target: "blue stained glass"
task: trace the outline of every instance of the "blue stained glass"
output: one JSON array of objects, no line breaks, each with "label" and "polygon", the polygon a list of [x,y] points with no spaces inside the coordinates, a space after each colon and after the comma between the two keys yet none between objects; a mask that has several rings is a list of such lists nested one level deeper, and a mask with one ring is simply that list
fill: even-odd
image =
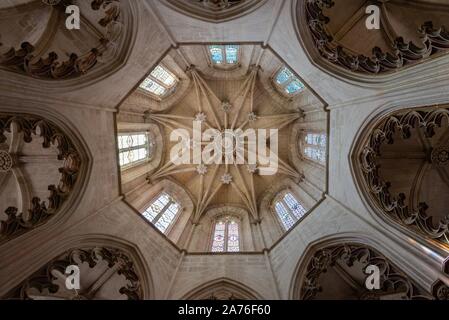
[{"label": "blue stained glass", "polygon": [[237,61],[238,57],[237,58],[238,52],[238,46],[234,45],[227,45],[226,48],[226,63],[230,64],[234,64],[238,62]]},{"label": "blue stained glass", "polygon": [[293,95],[298,93],[302,91],[305,87],[303,83],[293,74],[293,72],[286,67],[283,67],[277,74],[275,79],[276,83],[280,88],[284,92],[289,95]]},{"label": "blue stained glass", "polygon": [[276,82],[281,85],[282,84],[283,84],[292,76],[292,72],[286,68],[283,68],[278,74],[276,78]]},{"label": "blue stained glass", "polygon": [[221,46],[209,46],[209,49],[211,54],[211,58],[214,64],[222,64],[223,62],[223,51]]},{"label": "blue stained glass", "polygon": [[298,80],[294,80],[288,84],[285,89],[287,93],[292,94],[296,93],[300,91],[304,88],[304,85]]}]

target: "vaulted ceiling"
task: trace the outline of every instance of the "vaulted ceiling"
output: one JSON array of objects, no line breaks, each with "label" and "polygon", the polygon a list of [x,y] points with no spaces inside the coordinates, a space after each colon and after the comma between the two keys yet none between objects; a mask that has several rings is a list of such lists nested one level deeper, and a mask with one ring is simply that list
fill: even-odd
[{"label": "vaulted ceiling", "polygon": [[[327,129],[327,119],[323,103],[307,86],[298,94],[290,97],[276,87],[274,79],[277,73],[287,65],[269,48],[263,48],[258,44],[242,44],[239,48],[239,64],[234,68],[227,70],[214,66],[211,60],[208,44],[180,46],[163,57],[160,63],[177,76],[180,82],[172,93],[166,97],[158,99],[139,88],[127,98],[121,106],[118,121],[118,129],[124,131],[132,123],[144,122],[157,125],[162,135],[162,161],[146,171],[142,171],[135,181],[142,181],[146,178],[151,185],[157,185],[159,181],[166,179],[173,181],[184,189],[193,201],[194,211],[190,219],[197,223],[209,209],[219,206],[234,206],[244,208],[251,222],[261,220],[260,208],[264,198],[272,187],[286,180],[297,184],[303,181],[309,174],[306,167],[302,166],[301,153],[299,149],[298,135],[307,112],[321,114],[317,119],[318,128]],[[215,130],[222,133],[222,137],[226,137],[225,131],[254,129],[256,136],[261,128],[267,139],[266,157],[272,157],[252,165],[248,165],[248,146],[241,151],[245,159],[239,158],[239,151],[235,149],[230,150],[229,161],[206,164],[192,163],[179,165],[174,163],[172,152],[179,144],[190,144],[172,137],[175,130],[186,130],[187,135],[186,139],[193,139],[193,124],[195,120],[202,120],[201,134],[208,130]],[[123,191],[131,190],[137,183],[128,180],[126,170],[122,170]],[[131,116],[133,112],[142,112],[146,114],[145,119]],[[213,137],[202,143],[202,151]],[[188,156],[193,155],[193,148],[187,149]],[[274,168],[273,172],[268,172],[269,164]],[[320,173],[325,181],[325,169]],[[235,144],[231,137],[230,143]]]}]

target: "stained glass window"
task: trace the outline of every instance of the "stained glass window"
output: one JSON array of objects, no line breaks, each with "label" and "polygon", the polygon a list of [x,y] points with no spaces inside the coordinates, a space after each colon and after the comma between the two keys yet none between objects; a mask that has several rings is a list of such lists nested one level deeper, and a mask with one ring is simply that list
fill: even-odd
[{"label": "stained glass window", "polygon": [[215,46],[210,46],[209,49],[211,54],[211,58],[214,64],[222,64],[224,60],[223,57],[223,51],[222,46],[217,46],[213,45]]},{"label": "stained glass window", "polygon": [[228,224],[228,235],[227,239],[228,239],[227,251],[230,252],[238,252],[239,250],[239,226],[236,221],[231,220]]},{"label": "stained glass window", "polygon": [[291,193],[287,193],[284,197],[284,201],[287,205],[288,207],[298,220],[299,219],[304,215],[305,211],[306,212],[302,205],[301,205]]},{"label": "stained glass window", "polygon": [[212,247],[212,252],[224,252],[225,250],[225,239],[226,223],[222,221],[218,221],[215,226],[213,242]]},{"label": "stained glass window", "polygon": [[226,48],[226,63],[231,64],[236,64],[238,59],[238,46],[236,45],[228,45],[224,48]]},{"label": "stained glass window", "polygon": [[239,45],[210,45],[209,48],[210,56],[213,64],[220,66],[229,66],[236,65],[238,62]]},{"label": "stained glass window", "polygon": [[277,83],[281,85],[287,82],[293,75],[291,71],[284,67],[284,68],[279,71],[277,76],[276,79]]},{"label": "stained glass window", "polygon": [[294,95],[302,91],[305,87],[303,83],[294,75],[292,71],[291,71],[286,67],[282,67],[278,72],[275,78],[275,82],[279,89],[289,95]]},{"label": "stained glass window", "polygon": [[127,134],[118,134],[119,159],[120,167],[126,167],[141,161],[145,159],[149,158],[151,151],[151,144],[149,141],[147,133],[131,133]]},{"label": "stained glass window", "polygon": [[307,133],[304,138],[303,151],[304,155],[308,158],[312,160],[316,161],[320,163],[324,163],[326,158],[326,148],[327,138],[325,134],[319,133]]},{"label": "stained glass window", "polygon": [[296,198],[292,194],[288,192],[281,197],[277,200],[274,206],[277,214],[281,222],[285,229],[285,230],[289,230],[306,212],[302,204],[300,204]]},{"label": "stained glass window", "polygon": [[236,219],[231,217],[226,217],[216,222],[214,230],[212,245],[212,252],[237,252],[240,250],[239,225]]},{"label": "stained glass window", "polygon": [[180,211],[180,205],[171,197],[166,193],[164,192],[158,196],[151,204],[142,214],[147,220],[155,225],[161,232],[165,233],[172,223]]},{"label": "stained glass window", "polygon": [[157,65],[153,70],[147,78],[140,84],[140,88],[141,88],[157,96],[162,97],[168,94],[177,84],[178,80],[168,69],[161,65]]}]

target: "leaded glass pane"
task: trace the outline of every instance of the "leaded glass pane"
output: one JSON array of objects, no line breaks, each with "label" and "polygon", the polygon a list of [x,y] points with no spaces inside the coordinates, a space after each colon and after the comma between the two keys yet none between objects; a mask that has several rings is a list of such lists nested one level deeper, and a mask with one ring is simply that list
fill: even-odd
[{"label": "leaded glass pane", "polygon": [[327,138],[325,134],[312,133],[308,133],[305,137],[305,141],[306,145],[303,151],[305,156],[311,159],[319,162],[324,163],[326,156]]},{"label": "leaded glass pane", "polygon": [[120,166],[125,166],[144,159],[148,157],[148,139],[147,134],[122,134],[118,136],[119,158]]},{"label": "leaded glass pane", "polygon": [[227,45],[226,48],[226,63],[229,64],[236,64],[238,59],[238,46],[236,45]]},{"label": "leaded glass pane", "polygon": [[326,146],[326,136],[323,134],[319,134],[309,133],[308,135],[307,133],[306,140],[307,144],[312,145],[324,147]]},{"label": "leaded glass pane", "polygon": [[318,145],[324,148],[326,147],[326,141],[327,143],[326,135],[322,134],[320,134],[319,137],[318,142],[317,140]]},{"label": "leaded glass pane", "polygon": [[169,87],[170,87],[174,84],[176,80],[174,76],[170,73],[163,67],[160,65],[159,65],[151,72],[151,76],[152,76],[163,83]]},{"label": "leaded glass pane", "polygon": [[296,199],[292,194],[288,193],[284,196],[284,201],[287,205],[291,211],[298,220],[304,215],[306,211],[303,207]]},{"label": "leaded glass pane", "polygon": [[169,202],[170,198],[166,193],[162,193],[145,211],[143,215],[148,221],[153,222],[157,215],[159,215]]},{"label": "leaded glass pane", "polygon": [[284,84],[289,78],[293,75],[291,71],[284,67],[284,68],[279,71],[277,76],[276,78],[276,82],[280,85]]},{"label": "leaded glass pane", "polygon": [[173,221],[177,214],[179,210],[179,205],[176,203],[171,203],[167,209],[164,212],[160,218],[155,224],[155,225],[161,232],[165,232],[170,225]]},{"label": "leaded glass pane", "polygon": [[224,59],[223,55],[223,51],[222,46],[212,45],[214,46],[209,46],[210,54],[211,54],[211,58],[214,64],[222,64]]},{"label": "leaded glass pane", "polygon": [[295,79],[288,84],[285,89],[288,94],[294,94],[300,91],[304,88],[304,86],[299,80]]},{"label": "leaded glass pane", "polygon": [[311,133],[307,134],[305,138],[305,142],[310,145],[314,144],[313,143],[313,134],[309,134]]},{"label": "leaded glass pane", "polygon": [[314,151],[315,149],[311,147],[306,147],[304,150],[305,155],[310,158],[313,159],[314,159]]},{"label": "leaded glass pane", "polygon": [[324,162],[325,160],[325,154],[324,150],[312,147],[306,147],[304,150],[305,155],[310,158],[310,159],[319,161],[320,162]]},{"label": "leaded glass pane", "polygon": [[225,237],[226,223],[222,221],[218,221],[215,226],[213,242],[212,247],[212,252],[224,252],[225,248]]},{"label": "leaded glass pane", "polygon": [[295,222],[290,215],[287,208],[285,207],[283,203],[279,202],[276,202],[275,207],[276,212],[279,218],[284,226],[286,230],[288,230],[293,226]]},{"label": "leaded glass pane", "polygon": [[238,252],[239,250],[239,226],[237,222],[231,220],[228,224],[228,242],[227,251],[230,252]]},{"label": "leaded glass pane", "polygon": [[146,78],[139,87],[154,94],[158,96],[161,96],[165,94],[166,93],[166,89],[162,86],[157,83],[150,78]]},{"label": "leaded glass pane", "polygon": [[277,84],[283,91],[289,95],[293,95],[298,93],[302,91],[305,87],[303,83],[294,75],[292,71],[290,71],[287,67],[283,67],[277,74],[275,80]]}]

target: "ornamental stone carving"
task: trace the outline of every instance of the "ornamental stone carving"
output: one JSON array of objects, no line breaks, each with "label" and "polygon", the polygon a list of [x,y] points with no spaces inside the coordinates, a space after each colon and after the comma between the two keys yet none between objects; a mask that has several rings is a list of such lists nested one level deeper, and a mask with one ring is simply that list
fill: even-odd
[{"label": "ornamental stone carving", "polygon": [[[123,299],[123,295],[129,300],[140,300],[144,298],[139,276],[132,260],[124,251],[115,248],[101,247],[91,248],[73,249],[61,255],[47,264],[32,275],[9,293],[2,299],[37,300],[82,300],[105,299]],[[79,273],[81,287],[79,290],[69,289],[65,286],[66,275],[65,274],[66,268],[71,265],[79,266],[80,274]]]},{"label": "ornamental stone carving", "polygon": [[248,13],[251,11],[256,9],[267,1],[265,0],[167,0],[163,2],[176,10],[181,11],[181,12],[207,21],[218,22],[230,20]]},{"label": "ornamental stone carving", "polygon": [[317,294],[325,289],[320,282],[320,277],[340,261],[344,264],[349,267],[356,265],[363,265],[364,271],[367,266],[372,265],[377,266],[380,271],[380,289],[370,291],[366,290],[362,295],[356,298],[364,300],[377,300],[397,298],[402,300],[429,299],[433,298],[419,287],[406,275],[398,269],[388,260],[382,255],[375,250],[366,246],[357,244],[340,244],[327,247],[316,252],[306,266],[306,272],[301,285],[299,300],[311,300],[316,298]]},{"label": "ornamental stone carving", "polygon": [[433,149],[431,153],[431,162],[439,166],[446,166],[449,162],[449,147],[447,146],[441,146]]},{"label": "ornamental stone carving", "polygon": [[[37,197],[32,197],[29,206],[28,212],[19,212],[18,208],[13,206],[7,208],[5,212],[7,216],[6,220],[0,222],[0,242],[7,241],[44,223],[59,211],[62,205],[72,192],[79,177],[81,166],[82,166],[81,155],[70,138],[59,128],[51,122],[37,116],[25,115],[0,114],[0,144],[7,141],[6,133],[20,135],[24,143],[31,143],[35,137],[39,137],[43,139],[42,148],[47,149],[53,146],[57,151],[57,160],[62,161],[63,166],[58,169],[61,178],[57,184],[48,186],[49,194],[47,201],[43,201]],[[0,171],[11,169],[14,163],[13,156],[5,151],[0,151]]]},{"label": "ornamental stone carving", "polygon": [[0,172],[7,172],[11,170],[13,166],[13,159],[11,155],[6,151],[2,150],[0,150]]},{"label": "ornamental stone carving", "polygon": [[[382,49],[374,44],[371,56],[355,53],[353,48],[348,48],[335,39],[336,35],[331,33],[329,27],[331,18],[325,14],[335,10],[336,2],[341,2],[341,0],[308,0],[306,1],[298,1],[299,5],[304,5],[307,24],[313,43],[321,56],[329,62],[333,64],[353,72],[365,74],[379,74],[396,71],[407,65],[414,65],[429,57],[437,55],[443,52],[448,52],[449,48],[449,33],[444,26],[435,26],[432,21],[425,20],[426,21],[418,30],[409,30],[410,32],[417,33],[420,40],[417,44],[411,41],[406,42],[405,35],[396,35],[393,31],[390,36],[388,29],[384,34],[389,34],[389,38],[384,40],[389,45],[388,49]],[[381,18],[389,21],[387,14]],[[390,21],[381,23],[391,25]],[[387,1],[378,4],[384,6]],[[360,39],[363,35],[357,34]],[[426,15],[425,10],[422,15]],[[386,11],[385,7],[381,8]]]},{"label": "ornamental stone carving", "polygon": [[438,281],[434,284],[433,289],[433,293],[434,297],[438,300],[443,300],[448,301],[449,299],[449,288],[446,284],[441,281]]},{"label": "ornamental stone carving", "polygon": [[[410,110],[384,118],[371,130],[369,136],[365,138],[358,155],[356,162],[362,177],[362,186],[374,201],[376,205],[385,216],[406,227],[413,232],[417,231],[424,236],[440,241],[447,244],[446,239],[449,235],[449,215],[446,214],[435,223],[428,214],[429,204],[418,199],[416,208],[411,207],[406,194],[402,193],[395,195],[390,191],[392,184],[381,175],[380,159],[382,154],[381,148],[400,139],[407,140],[418,134],[415,130],[419,130],[421,135],[428,139],[434,138],[437,129],[446,127],[449,116],[449,108],[439,108],[429,107],[416,110]],[[448,160],[448,152],[447,147],[436,147],[431,153],[431,162],[438,166],[445,165]],[[444,193],[441,197],[448,197]]]},{"label": "ornamental stone carving", "polygon": [[[94,28],[103,29],[107,31],[96,31],[97,34],[105,33],[105,36],[99,36],[96,40],[97,45],[86,52],[76,53],[79,48],[73,48],[73,52],[67,52],[67,58],[60,57],[62,56],[55,51],[51,51],[53,47],[57,47],[57,44],[50,47],[49,53],[45,56],[40,52],[39,47],[42,46],[41,41],[50,41],[45,37],[36,43],[31,43],[27,41],[22,41],[19,48],[11,47],[6,50],[1,50],[8,45],[0,42],[0,67],[7,70],[26,74],[35,78],[46,79],[60,79],[75,78],[85,74],[93,68],[108,55],[110,50],[116,50],[118,38],[124,30],[121,26],[121,22],[122,5],[119,0],[91,0],[89,9],[101,16]],[[59,1],[51,0],[43,0],[43,3],[47,4],[53,21],[60,20],[67,6],[71,5],[72,1],[64,0]],[[50,33],[55,34],[59,31],[57,28]],[[65,24],[53,24],[56,26]]]}]

